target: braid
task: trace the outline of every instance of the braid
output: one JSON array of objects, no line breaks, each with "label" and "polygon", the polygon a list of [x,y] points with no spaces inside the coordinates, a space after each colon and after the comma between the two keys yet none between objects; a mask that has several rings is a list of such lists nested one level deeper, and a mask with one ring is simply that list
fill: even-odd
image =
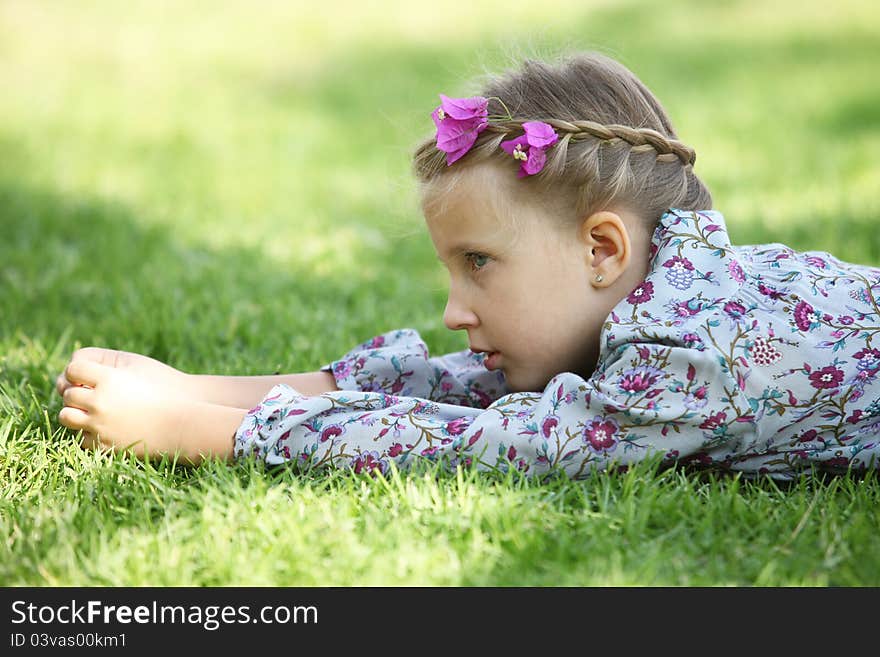
[{"label": "braid", "polygon": [[[500,148],[501,142],[522,135],[524,121],[541,121],[555,128],[559,140],[546,151],[547,162],[539,173],[516,182],[518,186],[534,186],[549,199],[562,200],[572,220],[616,204],[625,205],[641,216],[650,230],[665,209],[706,210],[713,208],[710,192],[692,170],[696,160],[695,150],[679,140],[661,103],[634,74],[619,63],[598,53],[579,53],[557,64],[526,60],[518,70],[489,78],[480,95],[489,99],[489,123],[456,167],[466,166],[466,162],[493,161],[514,171],[518,163]],[[412,163],[418,180],[427,184],[447,172],[445,153],[437,149],[433,136],[418,146]]]},{"label": "braid", "polygon": [[[570,135],[571,140],[580,140],[592,137],[604,141],[621,140],[631,145],[633,152],[655,151],[659,161],[671,161],[680,160],[682,164],[694,165],[696,158],[695,150],[676,139],[671,139],[650,128],[635,128],[618,124],[604,125],[593,121],[583,120],[568,121],[559,119],[543,119],[543,121],[565,135]],[[491,122],[487,127],[487,131],[500,132],[505,135],[518,134],[522,131],[522,121]]]}]

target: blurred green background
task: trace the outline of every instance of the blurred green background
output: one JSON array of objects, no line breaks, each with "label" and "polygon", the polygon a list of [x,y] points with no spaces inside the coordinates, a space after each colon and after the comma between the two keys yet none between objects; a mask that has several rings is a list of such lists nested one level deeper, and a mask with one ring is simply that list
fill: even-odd
[{"label": "blurred green background", "polygon": [[441,323],[446,283],[421,224],[409,166],[411,149],[432,127],[428,116],[440,93],[471,94],[475,75],[513,65],[524,56],[549,56],[576,49],[598,49],[628,65],[665,104],[682,139],[698,151],[696,171],[707,183],[736,243],[782,241],[800,249],[830,250],[844,259],[880,265],[880,84],[880,5],[873,1],[605,2],[597,1],[424,3],[402,2],[148,2],[4,0],[0,5],[0,347],[7,374],[36,350],[51,360],[77,342],[150,352],[183,368],[238,373],[314,368],[366,337],[391,328],[414,325],[437,352],[467,347],[465,334],[450,334]]},{"label": "blurred green background", "polygon": [[435,354],[467,348],[467,337],[442,326],[446,279],[422,225],[409,164],[413,147],[434,128],[429,117],[439,94],[470,95],[474,77],[532,58],[591,48],[616,58],[634,71],[667,107],[682,140],[697,149],[696,170],[711,190],[735,243],[782,242],[803,250],[827,250],[845,260],[880,266],[880,5],[874,0],[674,1],[277,2],[0,0],[0,536],[0,582],[33,584],[446,583],[870,584],[878,582],[876,486],[804,484],[796,493],[776,492],[769,483],[740,492],[738,479],[712,486],[685,478],[607,478],[546,488],[407,479],[395,495],[350,478],[275,480],[248,467],[213,466],[178,475],[82,452],[55,421],[61,406],[52,384],[75,346],[98,345],[147,353],[193,373],[248,374],[313,370],[367,338],[393,328],[416,327]]}]

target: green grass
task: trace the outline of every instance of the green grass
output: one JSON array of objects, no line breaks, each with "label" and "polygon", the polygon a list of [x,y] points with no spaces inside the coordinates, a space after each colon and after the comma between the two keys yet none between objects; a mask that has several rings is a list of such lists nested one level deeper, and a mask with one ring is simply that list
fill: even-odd
[{"label": "green grass", "polygon": [[83,452],[56,419],[60,406],[52,382],[76,346],[98,345],[147,353],[188,371],[233,374],[310,371],[378,332],[405,326],[417,327],[435,354],[466,348],[466,336],[443,327],[444,279],[422,227],[408,166],[411,147],[428,131],[437,93],[464,94],[473,75],[511,63],[510,56],[590,47],[617,57],[636,72],[667,106],[682,139],[697,149],[697,172],[708,184],[736,243],[783,242],[800,249],[829,250],[845,260],[880,265],[880,126],[875,68],[880,60],[880,10],[871,0],[828,3],[796,1],[686,2],[477,2],[455,21],[442,19],[435,3],[265,3],[227,2],[206,16],[196,3],[7,1],[0,5],[0,532],[0,585],[880,585],[880,485],[877,478],[804,479],[791,486],[644,467],[581,481],[536,482],[470,473],[457,476],[421,470],[374,481],[343,472],[303,475],[241,463],[187,469]]}]

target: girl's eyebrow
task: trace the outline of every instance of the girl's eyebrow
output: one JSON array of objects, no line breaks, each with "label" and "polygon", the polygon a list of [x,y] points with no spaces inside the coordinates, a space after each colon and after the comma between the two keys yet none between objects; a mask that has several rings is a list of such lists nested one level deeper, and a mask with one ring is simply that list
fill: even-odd
[{"label": "girl's eyebrow", "polygon": [[[464,243],[460,243],[453,246],[450,250],[450,256],[453,257],[461,255],[473,251],[483,253],[486,249],[478,245]],[[437,261],[444,262],[443,258],[438,254],[436,254]]]}]

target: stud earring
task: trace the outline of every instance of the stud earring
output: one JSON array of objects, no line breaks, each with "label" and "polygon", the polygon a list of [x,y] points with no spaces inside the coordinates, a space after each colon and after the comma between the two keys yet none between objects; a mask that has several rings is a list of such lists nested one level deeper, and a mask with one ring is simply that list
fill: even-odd
[{"label": "stud earring", "polygon": [[596,275],[595,280],[597,283],[601,283],[604,279],[604,278],[601,274],[597,274],[599,275]]}]

